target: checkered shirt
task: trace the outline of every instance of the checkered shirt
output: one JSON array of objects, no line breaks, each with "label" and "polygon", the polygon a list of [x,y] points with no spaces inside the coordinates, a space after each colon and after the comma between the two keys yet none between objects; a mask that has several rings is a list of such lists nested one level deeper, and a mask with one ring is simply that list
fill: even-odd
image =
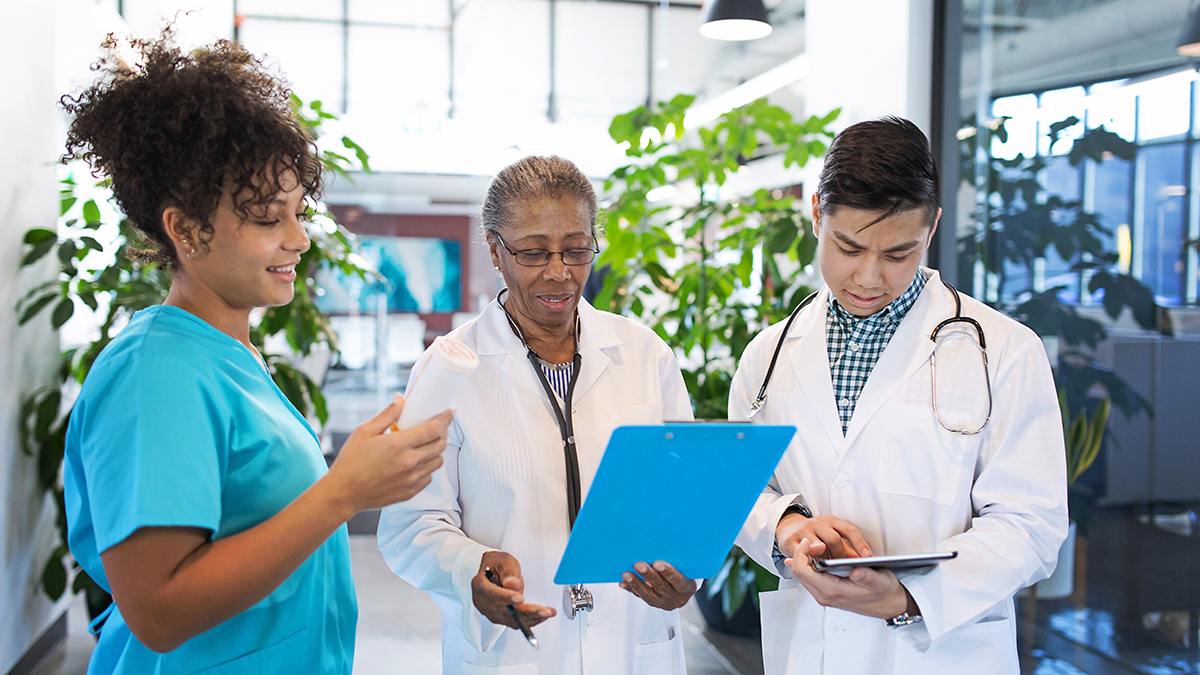
[{"label": "checkered shirt", "polygon": [[897,328],[917,299],[927,281],[924,271],[918,270],[909,288],[900,296],[882,310],[868,317],[857,317],[846,310],[831,295],[827,313],[828,353],[834,394],[844,434],[847,430],[858,398],[871,372]]}]

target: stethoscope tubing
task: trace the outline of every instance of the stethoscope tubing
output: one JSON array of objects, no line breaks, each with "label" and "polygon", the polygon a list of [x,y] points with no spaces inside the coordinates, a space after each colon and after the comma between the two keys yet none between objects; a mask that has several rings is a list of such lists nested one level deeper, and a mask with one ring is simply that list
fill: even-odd
[{"label": "stethoscope tubing", "polygon": [[[930,334],[930,339],[936,344],[938,333],[946,326],[955,323],[966,323],[975,329],[983,360],[985,383],[988,395],[988,412],[983,424],[976,428],[956,429],[945,423],[938,410],[936,402],[936,376],[932,379],[933,398],[932,407],[939,424],[948,431],[957,435],[974,435],[980,433],[990,422],[993,404],[986,348],[986,338],[982,327],[976,319],[962,315],[962,306],[960,294],[955,287],[943,278],[941,283],[952,293],[955,304],[955,315],[939,323]],[[747,417],[752,420],[764,406],[767,398],[767,389],[779,356],[792,324],[801,311],[815,299],[817,291],[805,298],[790,314],[776,344],[759,392],[749,406]],[[936,353],[930,356],[931,376],[935,367]]]}]

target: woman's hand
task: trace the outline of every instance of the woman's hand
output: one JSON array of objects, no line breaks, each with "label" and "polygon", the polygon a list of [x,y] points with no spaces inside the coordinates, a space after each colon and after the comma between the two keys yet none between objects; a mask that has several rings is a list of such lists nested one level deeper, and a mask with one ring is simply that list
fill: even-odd
[{"label": "woman's hand", "polygon": [[811,543],[805,553],[815,558],[851,558],[871,556],[870,547],[855,526],[834,516],[828,515],[808,518],[800,514],[790,513],[781,518],[776,528],[776,538],[780,551],[789,558],[795,557],[794,551],[801,540],[806,539]]},{"label": "woman's hand", "polygon": [[643,562],[635,563],[634,568],[640,576],[628,572],[624,574],[620,587],[632,593],[651,606],[668,611],[682,607],[697,590],[697,582],[682,575],[671,565],[663,561],[657,561],[652,566]]},{"label": "woman's hand", "polygon": [[404,405],[403,397],[397,394],[392,403],[380,413],[357,428],[346,441],[325,479],[332,482],[352,515],[363,510],[378,508],[410,499],[431,482],[431,474],[444,464],[442,454],[446,446],[449,425],[455,412],[447,410],[425,423],[409,429],[387,433],[388,429],[399,417]]},{"label": "woman's hand", "polygon": [[[527,627],[532,627],[555,615],[556,611],[549,607],[530,604],[525,604],[523,595],[524,585],[519,562],[510,554],[499,551],[489,551],[483,555],[479,571],[472,580],[473,604],[492,623],[513,628],[518,628],[507,608],[511,604],[518,612]],[[498,586],[487,578],[486,570],[490,568],[499,578],[503,586]]]}]

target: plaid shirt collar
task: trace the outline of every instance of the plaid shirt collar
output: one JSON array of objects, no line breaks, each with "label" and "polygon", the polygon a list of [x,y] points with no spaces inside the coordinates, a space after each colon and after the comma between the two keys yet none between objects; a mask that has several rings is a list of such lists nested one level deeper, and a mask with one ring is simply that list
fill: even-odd
[{"label": "plaid shirt collar", "polygon": [[910,286],[904,293],[882,310],[868,317],[857,317],[849,312],[831,295],[827,312],[827,347],[835,401],[844,433],[846,432],[858,398],[873,368],[901,322],[915,303],[928,280],[923,270],[918,269]]},{"label": "plaid shirt collar", "polygon": [[895,327],[907,314],[918,298],[927,281],[924,271],[919,268],[907,290],[883,309],[868,317],[861,317],[854,315],[841,306],[840,302],[830,294],[830,301],[829,305],[830,313],[845,330],[852,331],[860,321],[871,330],[876,330],[881,326],[891,326],[894,334]]}]

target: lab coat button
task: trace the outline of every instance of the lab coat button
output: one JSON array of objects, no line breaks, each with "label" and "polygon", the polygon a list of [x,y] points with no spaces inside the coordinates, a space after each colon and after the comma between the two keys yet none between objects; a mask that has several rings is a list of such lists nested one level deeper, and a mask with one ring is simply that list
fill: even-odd
[{"label": "lab coat button", "polygon": [[572,414],[576,414],[577,412],[577,408],[573,407],[572,406],[571,411]]},{"label": "lab coat button", "polygon": [[848,478],[843,474],[838,474],[834,480],[834,485],[839,488],[845,487],[849,482]]},{"label": "lab coat button", "polygon": [[830,624],[827,628],[830,635],[836,637],[842,635],[844,631],[844,627],[839,623],[834,623]]}]

